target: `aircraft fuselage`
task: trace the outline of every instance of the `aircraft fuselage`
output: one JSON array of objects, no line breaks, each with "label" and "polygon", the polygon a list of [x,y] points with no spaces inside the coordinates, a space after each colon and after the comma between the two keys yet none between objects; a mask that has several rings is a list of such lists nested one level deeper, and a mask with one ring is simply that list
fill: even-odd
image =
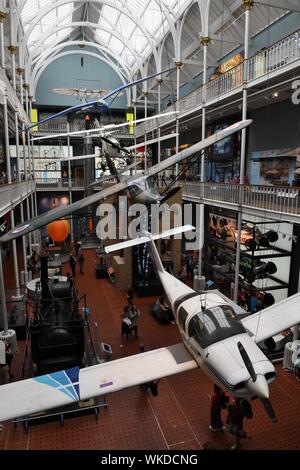
[{"label": "aircraft fuselage", "polygon": [[152,180],[144,176],[137,178],[139,179],[134,178],[134,182],[130,185],[130,180],[128,180],[129,187],[128,188],[133,202],[142,204],[147,205],[155,204],[159,204],[162,198],[161,194],[159,192],[156,188]]},{"label": "aircraft fuselage", "polygon": [[[242,324],[237,318],[233,308],[220,296],[210,291],[200,294],[173,277],[168,272],[160,273],[160,277],[172,306],[174,316],[185,346],[202,370],[217,384],[236,397],[251,399],[255,397],[269,398],[269,385],[277,376],[273,365],[252,339]],[[238,344],[241,344],[248,355],[257,376],[255,382],[251,377],[240,353]]]}]

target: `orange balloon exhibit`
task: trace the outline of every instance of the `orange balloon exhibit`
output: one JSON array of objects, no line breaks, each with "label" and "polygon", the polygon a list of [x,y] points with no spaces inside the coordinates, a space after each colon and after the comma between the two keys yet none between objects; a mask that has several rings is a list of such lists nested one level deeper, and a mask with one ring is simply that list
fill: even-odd
[{"label": "orange balloon exhibit", "polygon": [[58,220],[48,224],[48,234],[52,239],[53,241],[60,242],[64,241],[66,239],[70,232],[70,226],[68,221],[66,220]]}]

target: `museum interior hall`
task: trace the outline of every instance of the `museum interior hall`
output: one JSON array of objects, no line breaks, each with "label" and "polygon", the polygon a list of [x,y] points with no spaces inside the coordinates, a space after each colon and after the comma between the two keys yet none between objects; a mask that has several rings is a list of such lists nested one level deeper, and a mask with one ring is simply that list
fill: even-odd
[{"label": "museum interior hall", "polygon": [[300,0],[68,0],[0,0],[0,452],[7,451],[66,450],[169,452],[219,450],[226,451],[300,450]]}]

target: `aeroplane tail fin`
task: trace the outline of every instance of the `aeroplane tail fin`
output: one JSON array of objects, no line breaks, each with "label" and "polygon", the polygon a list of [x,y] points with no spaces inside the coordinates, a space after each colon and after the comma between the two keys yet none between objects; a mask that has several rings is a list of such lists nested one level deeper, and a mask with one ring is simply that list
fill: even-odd
[{"label": "aeroplane tail fin", "polygon": [[168,238],[175,235],[189,231],[194,230],[195,226],[190,225],[183,226],[168,230],[161,233],[153,235],[148,232],[143,232],[140,237],[105,247],[105,251],[108,253],[130,247],[145,243],[149,244],[149,249],[150,247],[153,262],[158,272],[163,272],[164,270],[159,254],[155,245],[154,241],[163,238]]}]

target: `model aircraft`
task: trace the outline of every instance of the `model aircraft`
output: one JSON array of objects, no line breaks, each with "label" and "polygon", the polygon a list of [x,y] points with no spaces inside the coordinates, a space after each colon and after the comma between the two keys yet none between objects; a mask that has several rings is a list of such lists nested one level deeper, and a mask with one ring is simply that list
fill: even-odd
[{"label": "model aircraft", "polygon": [[75,112],[80,110],[84,111],[94,107],[99,106],[104,109],[109,109],[109,104],[105,101],[112,96],[119,94],[123,90],[143,82],[160,75],[170,72],[177,67],[173,67],[139,79],[126,84],[119,87],[109,92],[100,99],[76,105],[61,111],[49,117],[43,119],[36,123],[32,124],[24,129],[27,131],[34,127],[41,125],[41,124],[52,120],[67,114],[71,112]]},{"label": "model aircraft", "polygon": [[[88,89],[85,87],[80,88],[78,87],[73,87],[75,88],[69,87],[64,87],[62,88],[53,88],[49,90],[52,92],[58,94],[71,96],[75,96],[78,98],[85,98],[89,97],[98,98],[102,97],[104,94],[109,92],[112,90],[102,89]],[[119,96],[123,96],[123,92],[119,92]]]},{"label": "model aircraft", "polygon": [[170,195],[161,195],[154,185],[152,177],[172,166],[177,164],[181,161],[189,158],[196,153],[204,150],[225,138],[245,128],[251,124],[252,120],[243,120],[232,125],[183,150],[159,163],[149,168],[143,175],[125,176],[116,184],[69,205],[55,208],[12,229],[0,238],[0,242],[6,242],[15,239],[39,228],[53,221],[66,216],[74,212],[122,191],[128,189],[135,202],[146,204],[159,204],[165,201]]},{"label": "model aircraft", "polygon": [[232,302],[211,291],[198,293],[165,270],[155,245],[155,240],[195,229],[189,225],[166,231],[160,235],[155,235],[145,232],[138,238],[105,247],[107,253],[145,243],[149,246],[153,262],[172,308],[183,342],[179,344],[150,351],[81,369],[76,367],[0,386],[0,421],[3,421],[71,404],[155,380],[199,367],[216,383],[235,397],[242,397],[247,399],[260,398],[270,418],[276,423],[276,416],[269,400],[269,385],[277,376],[273,365],[258,347],[258,343],[300,322],[300,311],[299,307],[300,293],[239,321],[235,313]]}]

